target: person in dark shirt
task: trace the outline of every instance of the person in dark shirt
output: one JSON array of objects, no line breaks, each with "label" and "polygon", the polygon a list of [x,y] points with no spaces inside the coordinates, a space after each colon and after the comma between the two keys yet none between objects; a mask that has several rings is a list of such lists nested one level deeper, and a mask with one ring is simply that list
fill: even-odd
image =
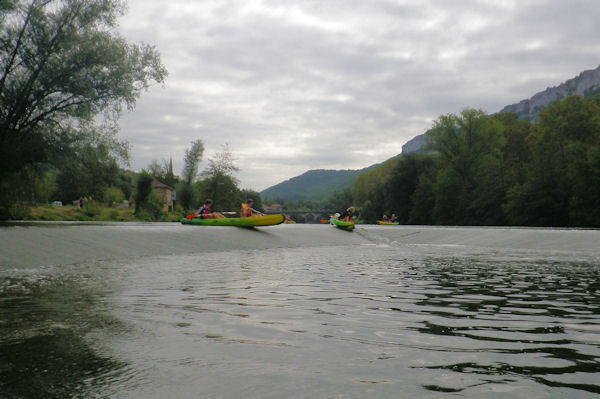
[{"label": "person in dark shirt", "polygon": [[338,218],[339,220],[343,220],[344,221],[349,222],[353,221],[353,214],[355,210],[356,209],[352,206],[351,206],[342,212]]},{"label": "person in dark shirt", "polygon": [[208,199],[204,202],[204,205],[200,207],[196,213],[196,218],[209,219],[218,219],[226,217],[222,214],[218,212],[211,212],[212,200]]}]

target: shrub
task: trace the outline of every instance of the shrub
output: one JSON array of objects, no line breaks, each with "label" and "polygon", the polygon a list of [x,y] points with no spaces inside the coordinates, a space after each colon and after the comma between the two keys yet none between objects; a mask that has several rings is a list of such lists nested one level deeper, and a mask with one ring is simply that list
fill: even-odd
[{"label": "shrub", "polygon": [[101,215],[102,211],[102,207],[98,202],[94,201],[90,201],[85,204],[84,209],[83,211],[85,215],[91,218]]},{"label": "shrub", "polygon": [[122,191],[118,188],[114,187],[109,187],[104,190],[103,196],[104,202],[108,203],[108,207],[112,207],[113,203],[121,203],[124,199],[124,195]]}]

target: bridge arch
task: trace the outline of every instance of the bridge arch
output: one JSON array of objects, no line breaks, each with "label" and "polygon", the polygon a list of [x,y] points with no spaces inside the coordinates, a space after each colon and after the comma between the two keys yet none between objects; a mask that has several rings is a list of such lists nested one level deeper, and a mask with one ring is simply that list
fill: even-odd
[{"label": "bridge arch", "polygon": [[330,210],[324,209],[326,210],[320,210],[298,211],[285,211],[277,212],[283,214],[293,219],[295,218],[292,216],[302,216],[306,223],[319,223],[322,218],[328,220],[330,215],[333,215],[337,211]]}]

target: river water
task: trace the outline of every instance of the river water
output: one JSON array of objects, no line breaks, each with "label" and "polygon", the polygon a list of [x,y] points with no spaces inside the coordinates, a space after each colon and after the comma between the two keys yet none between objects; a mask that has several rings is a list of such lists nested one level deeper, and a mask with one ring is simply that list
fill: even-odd
[{"label": "river water", "polygon": [[[6,260],[14,245],[0,247],[5,264],[0,267],[0,398],[402,398],[600,398],[600,247],[581,250],[581,240],[568,230],[560,233],[559,245],[540,249],[532,232],[529,246],[513,248],[463,243],[418,242],[402,238],[412,234],[390,235],[388,226],[359,227],[352,233],[314,226],[272,226],[274,233],[297,238],[303,245],[276,245],[270,248],[189,251],[178,253],[106,257],[92,256],[86,261],[40,264],[31,260],[21,264]],[[263,232],[224,228],[218,232],[242,242]],[[14,234],[36,237],[40,227],[0,231],[5,242]],[[481,229],[475,234],[485,241],[485,235],[523,234],[523,230]],[[308,236],[319,236],[319,243],[307,244]],[[448,234],[447,230],[433,228],[426,233]],[[71,227],[59,226],[54,231],[60,233]],[[155,226],[169,232],[176,227]],[[197,234],[211,234],[210,227]],[[597,230],[590,242],[596,243]]]}]

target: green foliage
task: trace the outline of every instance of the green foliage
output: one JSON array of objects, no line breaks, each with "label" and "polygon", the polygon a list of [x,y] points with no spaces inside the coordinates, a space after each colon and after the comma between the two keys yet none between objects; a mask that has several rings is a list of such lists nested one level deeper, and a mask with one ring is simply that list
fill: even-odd
[{"label": "green foliage", "polygon": [[104,142],[100,143],[94,143],[82,140],[78,145],[72,147],[63,155],[56,181],[58,187],[57,196],[61,201],[68,203],[81,197],[103,198],[105,191],[108,187],[120,185],[125,188],[129,185],[122,181],[122,172],[116,159],[112,154],[113,148],[111,143]]},{"label": "green foliage", "polygon": [[[85,160],[85,147],[106,146],[109,156],[102,159],[127,159],[128,146],[115,140],[116,122],[124,105],[131,109],[142,92],[155,82],[163,82],[167,72],[153,46],[128,44],[118,33],[116,23],[124,8],[120,0],[76,0],[34,1],[16,0],[2,3],[0,61],[0,180],[26,186],[30,180],[19,179],[25,169],[37,169],[42,163],[50,163],[61,171],[57,179],[59,197],[69,201],[83,194],[100,196],[105,186],[91,183],[92,190],[85,186],[90,179],[88,166],[77,171],[79,164],[65,165],[75,156]],[[9,202],[24,200],[19,193],[30,189],[12,189]],[[90,176],[101,180],[106,177]]]},{"label": "green foliage", "polygon": [[295,201],[287,201],[282,204],[282,210],[304,211],[317,210],[322,208],[325,206],[320,202],[311,201],[303,200],[299,200]]},{"label": "green foliage", "polygon": [[147,169],[148,173],[152,175],[155,179],[170,187],[175,188],[179,181],[178,177],[173,174],[171,162],[163,161],[162,165],[155,160],[150,163]]},{"label": "green foliage", "polygon": [[197,191],[202,203],[207,198],[213,199],[213,205],[212,209],[215,211],[239,211],[241,202],[239,200],[240,196],[236,181],[230,176],[219,173],[208,177],[207,177],[196,184]]},{"label": "green foliage", "polygon": [[109,187],[104,190],[103,200],[111,206],[115,203],[122,203],[124,199],[124,196],[122,192],[119,188],[115,187]]},{"label": "green foliage", "polygon": [[176,186],[177,196],[177,201],[184,209],[188,209],[197,208],[199,203],[200,202],[192,185],[185,182],[182,182]]},{"label": "green foliage", "polygon": [[137,215],[142,210],[146,208],[150,200],[150,197],[153,192],[152,181],[153,183],[153,177],[148,173],[143,171],[138,178],[137,184],[137,188],[135,196],[135,201],[136,205],[135,214]]},{"label": "green foliage", "polygon": [[413,194],[416,190],[420,177],[425,173],[429,173],[434,166],[435,162],[435,157],[419,154],[411,154],[398,158],[386,175],[382,188],[382,195],[381,208],[377,210],[380,218],[382,214],[392,215],[392,213],[396,214],[400,223],[408,223],[413,205]]},{"label": "green foliage", "polygon": [[600,226],[598,208],[598,165],[595,155],[600,150],[600,108],[594,100],[585,100],[580,97],[574,96],[554,103],[539,114],[541,120],[528,138],[531,155],[523,180],[509,189],[507,201],[504,208],[510,221],[515,224],[521,224],[545,226]]},{"label": "green foliage", "polygon": [[37,201],[42,203],[46,203],[51,202],[54,196],[58,190],[58,186],[56,183],[56,171],[52,170],[41,174],[42,175],[33,179],[32,183],[34,187],[34,196]]},{"label": "green foliage", "polygon": [[216,211],[236,211],[240,209],[240,191],[238,187],[238,181],[233,175],[238,169],[234,164],[234,160],[228,147],[226,145],[221,152],[216,153],[214,157],[210,159],[207,168],[202,172],[203,179],[196,184],[196,191],[201,201],[210,197],[213,201],[213,209]]},{"label": "green foliage", "polygon": [[184,161],[183,180],[187,185],[190,185],[196,181],[198,170],[198,166],[202,158],[204,151],[204,143],[200,140],[196,140],[191,143],[192,144],[190,149],[186,148],[185,153]]},{"label": "green foliage", "polygon": [[279,203],[295,200],[313,201],[318,202],[323,201],[330,197],[336,191],[342,191],[347,188],[352,189],[358,177],[362,174],[377,167],[379,165],[372,165],[370,167],[358,170],[310,170],[301,175],[285,181],[262,191],[261,195],[264,200],[269,200],[278,199]]},{"label": "green foliage", "polygon": [[27,219],[30,213],[29,208],[22,203],[11,203],[4,207],[0,207],[0,219],[5,220],[23,220]]},{"label": "green foliage", "polygon": [[[433,212],[432,211],[435,207],[434,184],[434,180],[433,171],[427,171],[427,170],[419,175],[418,181],[414,192],[411,196],[411,201],[412,205],[410,210],[408,219],[406,222],[407,224],[428,225],[434,224]],[[400,219],[405,217],[401,214],[396,214]]]},{"label": "green foliage", "polygon": [[318,206],[318,208],[323,207],[324,209],[335,210],[341,212],[346,209],[353,204],[353,196],[351,188],[346,188],[340,192],[334,191],[332,195],[324,202],[322,206]]},{"label": "green foliage", "polygon": [[381,212],[371,200],[367,200],[362,203],[361,208],[361,219],[366,223],[372,223],[370,224],[376,223],[378,216]]},{"label": "green foliage", "polygon": [[354,200],[358,203],[362,203],[368,199],[369,199],[370,193],[374,188],[376,186],[387,179],[390,174],[402,157],[399,156],[386,160],[383,164],[365,171],[356,178],[353,189]]},{"label": "green foliage", "polygon": [[393,164],[373,171],[360,177],[355,186],[355,192],[362,205],[361,217],[370,222],[384,213],[396,212],[402,223],[415,224],[565,226],[600,227],[600,108],[596,98],[569,97],[553,103],[539,114],[540,120],[537,124],[519,120],[517,114],[504,114],[489,116],[479,110],[465,110],[459,115],[447,115],[439,117],[426,136],[428,148],[437,153],[415,157],[403,156]]},{"label": "green foliage", "polygon": [[85,205],[83,209],[83,213],[90,218],[94,218],[102,213],[102,207],[98,202],[94,201],[88,201]]}]

